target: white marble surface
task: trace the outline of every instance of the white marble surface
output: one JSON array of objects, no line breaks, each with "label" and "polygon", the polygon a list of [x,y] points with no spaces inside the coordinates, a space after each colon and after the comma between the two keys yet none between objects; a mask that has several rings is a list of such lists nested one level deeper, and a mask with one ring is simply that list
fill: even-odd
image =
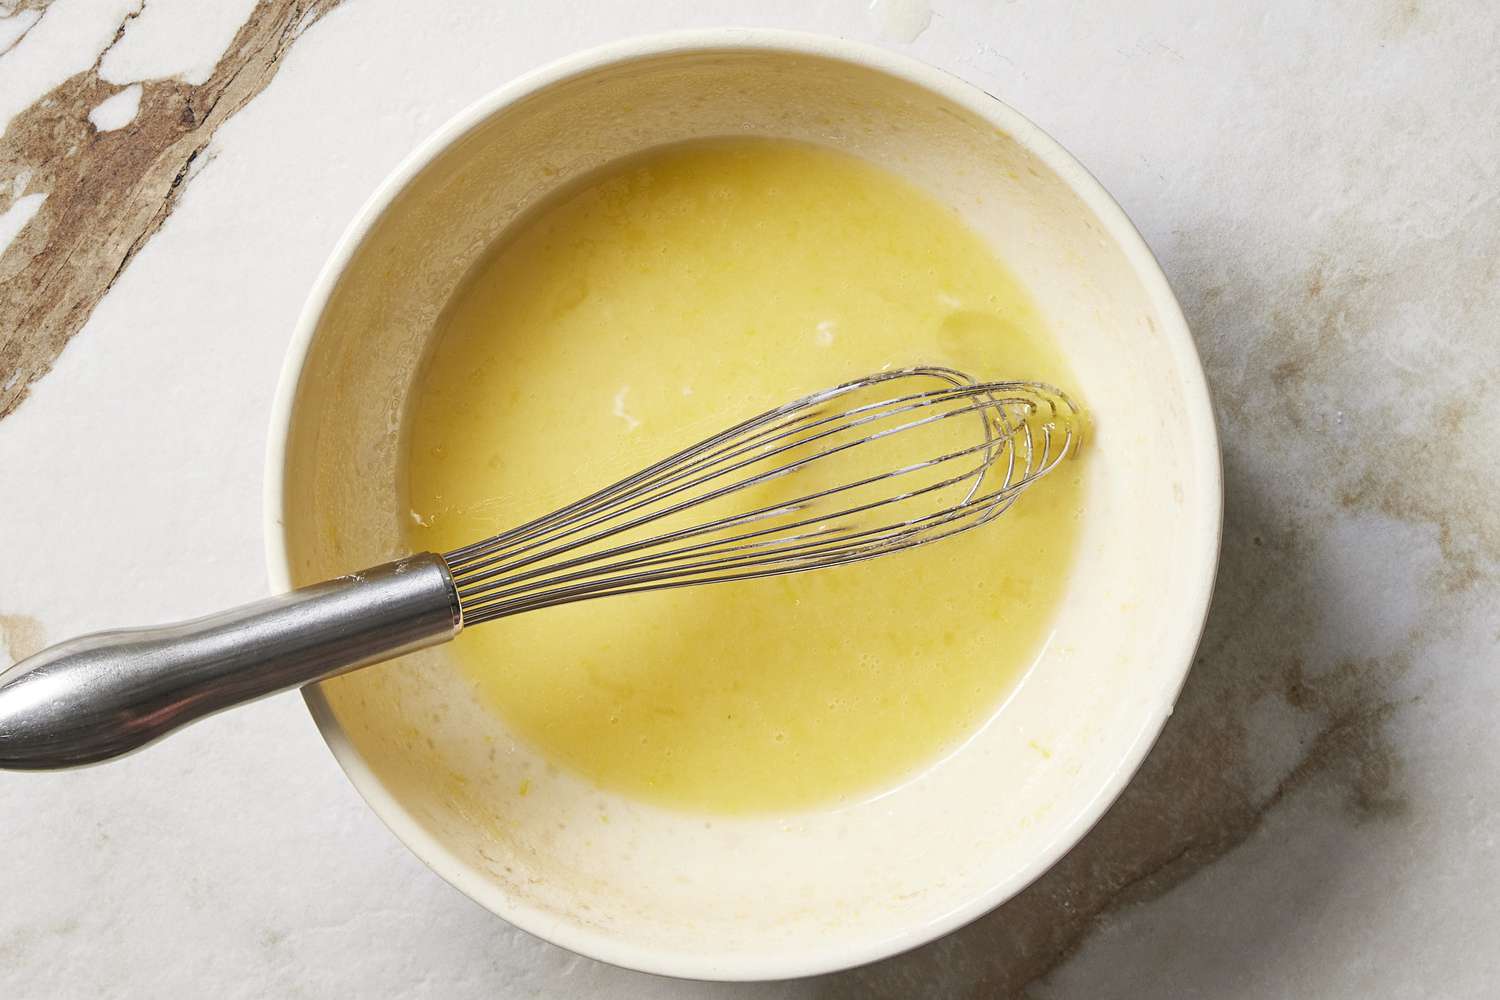
[{"label": "white marble surface", "polygon": [[[217,130],[166,223],[131,262],[27,400],[0,421],[0,616],[14,647],[104,626],[178,619],[258,596],[264,589],[259,495],[268,407],[292,323],[318,267],[358,205],[410,147],[467,102],[525,70],[587,45],[646,31],[730,23],[798,28],[878,41],[948,69],[1013,103],[1070,148],[1115,194],[1159,254],[1194,326],[1222,411],[1229,495],[1225,570],[1202,659],[1164,744],[1090,858],[1067,876],[1085,889],[1161,830],[1199,824],[1179,855],[1120,885],[1050,936],[1017,907],[914,955],[849,975],[795,983],[712,987],[654,979],[584,961],[509,928],[442,883],[387,834],[339,773],[295,695],[204,722],[156,748],[107,767],[57,775],[0,775],[0,997],[95,996],[989,996],[1024,989],[1034,997],[1482,997],[1500,994],[1499,605],[1500,502],[1492,494],[1500,355],[1500,5],[1452,2],[1062,4],[934,0],[930,18],[854,2],[441,3],[352,0],[318,20],[288,49],[270,86]],[[0,20],[0,66],[0,121],[98,60],[135,0],[59,0]],[[149,1],[98,70],[126,96],[96,111],[101,127],[129,128],[130,84],[163,76],[203,80],[252,4]],[[1020,982],[994,964],[1030,933],[1051,955]],[[41,193],[0,175],[17,194],[0,235],[19,233]],[[1183,758],[1195,760],[1191,782],[1172,771]]]}]

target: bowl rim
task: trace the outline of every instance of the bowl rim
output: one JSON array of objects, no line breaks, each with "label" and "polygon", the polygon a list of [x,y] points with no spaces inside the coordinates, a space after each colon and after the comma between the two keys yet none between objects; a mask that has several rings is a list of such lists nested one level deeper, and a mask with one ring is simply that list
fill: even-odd
[{"label": "bowl rim", "polygon": [[668,55],[716,52],[790,53],[838,61],[881,72],[934,93],[1002,129],[1054,171],[1093,212],[1124,254],[1162,322],[1158,330],[1179,369],[1186,406],[1185,417],[1203,515],[1193,543],[1192,602],[1183,608],[1163,648],[1179,661],[1103,788],[1026,868],[936,917],[889,935],[828,948],[808,947],[789,954],[712,955],[645,948],[564,919],[507,894],[434,839],[383,784],[347,737],[318,685],[303,688],[304,700],[326,744],[355,789],[391,832],[445,881],[512,925],[582,955],[633,970],[690,979],[740,981],[794,978],[852,968],[915,948],[963,926],[1013,897],[1046,872],[1097,823],[1139,768],[1169,718],[1201,640],[1217,571],[1223,517],[1223,478],[1217,430],[1209,390],[1192,336],[1160,265],[1126,214],[1093,176],[1056,141],[1006,103],[944,70],[871,44],[802,32],[755,28],[717,28],[638,36],[586,49],[525,73],[469,104],[409,153],[372,193],[337,242],[309,292],[289,342],[274,399],[268,433],[263,501],[266,556],[271,587],[279,593],[292,587],[284,524],[285,465],[295,396],[317,327],[337,280],[372,227],[406,187],[433,160],[497,112],[540,90],[600,68]]}]

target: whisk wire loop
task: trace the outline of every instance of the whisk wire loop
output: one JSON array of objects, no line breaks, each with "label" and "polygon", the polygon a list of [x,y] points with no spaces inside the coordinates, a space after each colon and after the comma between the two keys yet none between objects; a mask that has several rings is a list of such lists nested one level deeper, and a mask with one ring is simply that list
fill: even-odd
[{"label": "whisk wire loop", "polygon": [[922,367],[886,371],[824,390],[750,418],[543,517],[444,554],[459,596],[464,625],[591,598],[779,575],[851,563],[944,538],[991,521],[1078,446],[1081,421],[1077,407],[1057,388],[1034,382],[979,382],[948,368]]}]

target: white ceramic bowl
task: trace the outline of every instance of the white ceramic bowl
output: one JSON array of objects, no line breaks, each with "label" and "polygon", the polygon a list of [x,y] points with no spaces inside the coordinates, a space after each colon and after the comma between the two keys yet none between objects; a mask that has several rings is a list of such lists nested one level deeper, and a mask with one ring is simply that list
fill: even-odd
[{"label": "white ceramic bowl", "polygon": [[568,179],[647,146],[724,133],[790,137],[845,149],[907,177],[958,209],[1030,288],[1067,353],[1096,424],[1088,459],[1088,515],[1075,574],[1045,653],[993,721],[949,757],[875,800],[836,810],[732,821],[675,813],[619,798],[562,773],[550,776],[545,794],[520,795],[523,780],[549,767],[482,708],[439,648],[308,690],[307,703],[332,751],[372,808],[413,851],[450,883],[513,924],[587,956],[650,972],[710,979],[779,978],[822,972],[874,960],[933,939],[1012,897],[1067,851],[1105,811],[1140,763],[1171,710],[1200,636],[1216,565],[1222,503],[1219,457],[1208,393],[1188,330],[1160,269],[1122,211],[1074,159],[1015,111],[955,78],[879,49],[823,38],[751,29],[635,40],[569,58],[505,86],[463,112],[405,161],[369,200],[313,287],[287,359],[270,436],[267,483],[268,556],[273,585],[291,587],[385,560],[402,552],[397,438],[408,388],[439,309],[468,268],[511,220]]}]

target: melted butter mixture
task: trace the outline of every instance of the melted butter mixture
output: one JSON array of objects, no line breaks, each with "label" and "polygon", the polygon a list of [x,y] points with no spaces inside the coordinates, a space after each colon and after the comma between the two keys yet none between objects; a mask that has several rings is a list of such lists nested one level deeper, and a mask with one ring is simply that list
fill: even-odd
[{"label": "melted butter mixture", "polygon": [[[670,146],[606,169],[543,206],[494,249],[452,301],[417,388],[408,426],[409,542],[414,549],[448,550],[549,511],[750,415],[812,391],[889,366],[941,363],[983,378],[1036,379],[1069,386],[1071,379],[1026,293],[954,213],[889,173],[839,153],[788,142],[735,139]],[[956,539],[854,566],[782,578],[607,599],[521,615],[462,633],[455,654],[482,696],[515,732],[549,758],[610,789],[678,808],[733,813],[809,808],[875,794],[959,744],[987,720],[1040,652],[1065,584],[1080,521],[1084,463],[1069,460],[990,525]]]}]

